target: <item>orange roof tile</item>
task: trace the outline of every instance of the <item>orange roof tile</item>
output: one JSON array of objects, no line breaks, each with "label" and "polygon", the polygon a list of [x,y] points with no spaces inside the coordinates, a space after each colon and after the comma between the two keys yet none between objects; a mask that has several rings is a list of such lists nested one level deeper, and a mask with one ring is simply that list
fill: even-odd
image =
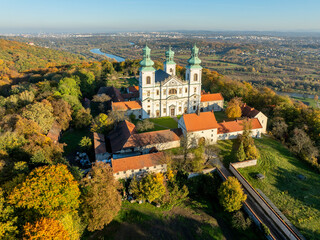
[{"label": "orange roof tile", "polygon": [[163,152],[157,152],[159,153],[154,153],[129,157],[112,160],[112,163],[111,161],[113,172],[116,173],[121,171],[125,171],[137,169],[141,169],[145,167],[151,167],[156,165],[160,165],[162,164],[161,160],[165,157]]},{"label": "orange roof tile", "polygon": [[101,154],[106,153],[106,150],[105,139],[104,135],[100,133],[95,132],[93,133],[94,141],[94,146],[95,154]]},{"label": "orange roof tile", "polygon": [[126,111],[128,110],[141,109],[142,106],[141,105],[140,101],[127,101],[123,102],[112,102],[112,109],[115,110]]},{"label": "orange roof tile", "polygon": [[199,115],[195,113],[189,114],[185,114],[184,113],[183,118],[187,131],[198,131],[210,129],[218,128],[218,124],[216,120],[215,116],[213,112],[200,112]]},{"label": "orange roof tile", "polygon": [[259,111],[254,108],[252,108],[249,106],[245,104],[244,104],[241,109],[242,111],[242,116],[246,117],[253,118],[260,113]]},{"label": "orange roof tile", "polygon": [[224,100],[223,95],[222,97],[221,93],[215,93],[213,94],[202,94],[201,97],[201,102],[216,101]]},{"label": "orange roof tile", "polygon": [[[235,120],[237,121],[232,121],[219,123],[218,132],[218,134],[220,134],[234,132],[242,131],[243,129],[243,128],[242,124],[243,120]],[[251,123],[252,129],[257,129],[262,128],[262,126],[259,120],[255,118],[249,120],[251,120]]]},{"label": "orange roof tile", "polygon": [[148,132],[136,134],[132,134],[125,144],[124,143],[123,148],[140,147],[150,145],[163,143],[175,141],[179,141],[180,140],[181,130],[176,129],[174,130],[169,129],[167,130],[163,130]]},{"label": "orange roof tile", "polygon": [[124,144],[126,143],[131,136],[131,135],[135,133],[135,125],[132,123],[126,120],[121,122],[120,122],[114,130],[110,132],[108,138],[111,148],[112,152],[116,152],[122,149]]},{"label": "orange roof tile", "polygon": [[128,88],[129,92],[138,92],[139,90],[139,86],[129,86]]}]

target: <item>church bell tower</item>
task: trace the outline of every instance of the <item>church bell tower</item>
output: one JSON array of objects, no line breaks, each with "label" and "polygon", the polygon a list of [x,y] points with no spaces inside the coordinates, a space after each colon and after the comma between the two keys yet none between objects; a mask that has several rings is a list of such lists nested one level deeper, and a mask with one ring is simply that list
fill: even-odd
[{"label": "church bell tower", "polygon": [[176,64],[173,59],[174,57],[174,50],[173,52],[170,45],[168,52],[167,50],[165,54],[166,58],[166,61],[164,63],[164,71],[169,74],[172,75],[176,75]]}]

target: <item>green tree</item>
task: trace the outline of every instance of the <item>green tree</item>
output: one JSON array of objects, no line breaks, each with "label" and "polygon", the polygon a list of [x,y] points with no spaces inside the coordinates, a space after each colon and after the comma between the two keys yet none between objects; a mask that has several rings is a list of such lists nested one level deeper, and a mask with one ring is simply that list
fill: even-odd
[{"label": "green tree", "polygon": [[113,176],[113,172],[110,166],[103,162],[96,162],[86,177],[82,179],[81,185],[84,187],[83,202],[82,208],[84,213],[83,216],[88,223],[88,231],[102,230],[107,224],[109,224],[119,211],[121,207],[121,197],[118,191],[119,187],[119,183],[115,180]]},{"label": "green tree", "polygon": [[236,154],[237,160],[240,161],[244,161],[246,158],[246,156],[243,145],[243,142],[241,141],[239,148]]},{"label": "green tree", "polygon": [[108,117],[109,116],[103,113],[101,113],[96,117],[95,122],[94,126],[93,124],[92,131],[95,132],[106,133],[110,130],[111,130],[113,121]]},{"label": "green tree", "polygon": [[39,125],[46,134],[50,129],[52,125],[55,118],[53,115],[53,110],[52,106],[49,101],[45,100],[41,101],[43,102],[37,102],[33,104],[28,105],[22,113],[22,116],[35,122],[39,124]]},{"label": "green tree", "polygon": [[90,138],[86,136],[84,136],[81,140],[79,144],[80,147],[85,151],[89,151],[92,146],[92,142]]},{"label": "green tree", "polygon": [[7,203],[4,195],[4,191],[0,188],[0,239],[12,239],[16,238],[13,236],[18,233],[16,223],[18,218],[14,216],[14,208]]},{"label": "green tree", "polygon": [[16,207],[28,209],[41,215],[47,217],[60,217],[70,212],[75,212],[79,206],[80,191],[77,183],[65,165],[59,164],[57,165],[40,167],[35,169],[29,174],[24,182],[15,187],[11,194],[9,196],[9,203],[14,204]]},{"label": "green tree", "polygon": [[95,84],[95,77],[93,73],[92,72],[88,72],[85,70],[80,70],[80,71],[76,73],[80,78],[80,88],[83,95],[83,97],[90,98],[90,100],[93,94],[94,94]]},{"label": "green tree", "polygon": [[70,95],[79,98],[81,95],[80,87],[78,83],[80,81],[78,76],[76,79],[75,77],[73,78],[66,77],[66,78],[61,79],[58,84],[58,90],[59,94],[57,93],[59,95]]},{"label": "green tree", "polygon": [[82,128],[86,127],[90,125],[92,121],[92,117],[91,114],[90,109],[81,108],[80,110],[76,111],[76,112],[73,119],[75,127],[78,128]]},{"label": "green tree", "polygon": [[219,201],[222,206],[225,210],[229,212],[233,212],[238,210],[241,208],[242,204],[246,199],[247,197],[242,190],[240,182],[234,177],[228,177],[226,181],[222,183],[219,189],[218,190]]}]

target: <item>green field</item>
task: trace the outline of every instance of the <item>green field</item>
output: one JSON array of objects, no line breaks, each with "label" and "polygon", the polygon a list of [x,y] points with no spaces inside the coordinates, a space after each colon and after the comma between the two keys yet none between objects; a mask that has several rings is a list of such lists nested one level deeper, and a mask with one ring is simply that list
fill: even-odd
[{"label": "green field", "polygon": [[134,86],[139,84],[138,80],[135,78],[120,78],[116,79],[108,79],[107,82],[107,86],[112,86],[116,88],[126,87],[124,88],[126,88],[130,86]]},{"label": "green field", "polygon": [[224,111],[218,111],[214,112],[214,114],[216,118],[217,122],[221,122],[225,120],[225,121],[229,120]]},{"label": "green field", "polygon": [[198,203],[194,201],[188,206],[175,207],[170,210],[162,208],[158,208],[148,203],[138,204],[125,201],[117,217],[106,227],[102,231],[97,231],[91,234],[87,232],[82,239],[103,239],[107,240],[116,239],[135,239],[139,240],[144,239],[188,239],[203,240],[208,239],[217,240],[221,240],[225,239],[216,219],[204,212],[209,209],[210,205]]},{"label": "green field", "polygon": [[309,98],[305,98],[291,97],[292,99],[303,102],[304,103],[309,106],[316,108],[318,108],[317,102],[313,99]]},{"label": "green field", "polygon": [[69,130],[63,134],[60,140],[61,143],[65,143],[67,145],[65,146],[64,147],[64,154],[67,155],[76,151],[80,150],[79,144],[81,140],[84,136],[91,137],[91,133],[89,128],[86,128],[82,129],[75,129]]},{"label": "green field", "polygon": [[148,119],[152,122],[156,124],[154,125],[157,125],[162,126],[167,128],[172,129],[178,128],[178,124],[173,118],[169,117],[164,117],[160,118],[154,118]]},{"label": "green field", "polygon": [[[301,232],[307,239],[320,239],[320,177],[319,173],[315,172],[313,168],[306,163],[296,158],[290,151],[277,141],[266,137],[262,137],[264,138],[255,140],[260,152],[260,158],[257,166],[240,169],[239,170],[254,187],[262,190],[271,200]],[[219,144],[225,165],[234,161],[234,153],[231,151],[233,143],[230,139],[229,141],[220,141]],[[257,180],[253,177],[258,173],[265,175],[265,179],[261,180]],[[307,178],[304,180],[299,180],[297,176],[301,174]]]}]

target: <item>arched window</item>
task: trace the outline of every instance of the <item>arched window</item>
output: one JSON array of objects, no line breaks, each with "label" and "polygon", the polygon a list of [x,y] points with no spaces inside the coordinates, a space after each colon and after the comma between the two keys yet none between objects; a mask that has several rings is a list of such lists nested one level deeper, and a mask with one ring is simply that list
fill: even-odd
[{"label": "arched window", "polygon": [[172,95],[177,94],[177,90],[175,89],[169,89],[169,95]]},{"label": "arched window", "polygon": [[194,81],[198,81],[198,74],[196,72],[194,75]]},{"label": "arched window", "polygon": [[149,76],[147,76],[146,80],[146,84],[151,84],[151,77]]},{"label": "arched window", "polygon": [[170,70],[171,74],[173,71],[173,69],[171,67]]}]

